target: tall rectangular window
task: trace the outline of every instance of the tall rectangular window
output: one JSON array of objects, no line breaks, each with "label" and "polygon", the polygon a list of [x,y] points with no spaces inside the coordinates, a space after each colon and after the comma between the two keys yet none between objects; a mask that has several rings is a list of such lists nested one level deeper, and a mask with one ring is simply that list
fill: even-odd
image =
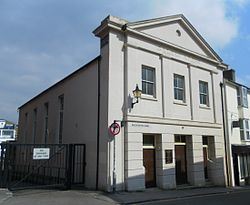
[{"label": "tall rectangular window", "polygon": [[248,107],[248,94],[247,96],[248,92],[247,88],[243,87],[242,88],[242,106],[244,107]]},{"label": "tall rectangular window", "polygon": [[238,87],[237,90],[237,98],[238,104],[239,106],[248,107],[248,89],[246,87],[240,86],[242,87]]},{"label": "tall rectangular window", "polygon": [[37,123],[37,109],[36,107],[33,111],[33,141],[34,145],[36,141],[36,137]]},{"label": "tall rectangular window", "polygon": [[142,66],[142,93],[144,94],[151,95],[155,97],[155,69],[147,66]]},{"label": "tall rectangular window", "polygon": [[242,105],[242,101],[240,100],[242,100],[241,95],[241,91],[240,87],[237,87],[237,98],[238,106],[241,106]]},{"label": "tall rectangular window", "polygon": [[58,141],[60,145],[62,142],[63,125],[63,121],[64,109],[64,95],[60,95],[62,96],[59,96],[59,136],[58,138],[59,140]]},{"label": "tall rectangular window", "polygon": [[49,103],[45,103],[44,106],[44,141],[45,145],[47,143],[49,130],[48,129],[48,117]]},{"label": "tall rectangular window", "polygon": [[208,83],[203,81],[199,81],[199,88],[200,100],[200,104],[203,105],[209,106],[209,98],[208,87]]},{"label": "tall rectangular window", "polygon": [[179,100],[185,102],[185,81],[184,76],[179,75],[175,74],[174,75],[174,98],[175,100]]},{"label": "tall rectangular window", "polygon": [[250,140],[250,135],[249,124],[249,120],[247,119],[240,119],[240,132],[241,140]]}]

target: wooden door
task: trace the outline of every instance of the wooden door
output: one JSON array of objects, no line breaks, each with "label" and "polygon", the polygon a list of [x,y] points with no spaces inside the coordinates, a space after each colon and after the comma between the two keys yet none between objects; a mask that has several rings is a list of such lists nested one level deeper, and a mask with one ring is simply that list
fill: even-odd
[{"label": "wooden door", "polygon": [[204,166],[204,173],[205,179],[208,179],[208,148],[207,147],[203,147],[203,152]]},{"label": "wooden door", "polygon": [[187,174],[186,157],[186,146],[184,145],[176,145],[175,148],[175,161],[176,177],[176,181],[177,185],[184,184],[188,183],[187,182]]},{"label": "wooden door", "polygon": [[145,168],[145,184],[146,188],[153,187],[157,186],[156,185],[156,181],[155,164],[155,149],[143,149],[143,165]]}]

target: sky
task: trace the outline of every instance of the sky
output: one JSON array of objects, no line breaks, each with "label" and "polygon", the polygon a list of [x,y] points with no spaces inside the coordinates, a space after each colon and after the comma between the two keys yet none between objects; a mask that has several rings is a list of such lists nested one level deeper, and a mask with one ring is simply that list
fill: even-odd
[{"label": "sky", "polygon": [[142,20],[177,14],[184,14],[185,16],[223,60],[227,64],[236,71],[237,81],[250,87],[250,70],[248,66],[250,63],[250,0],[129,0],[91,0],[0,0],[0,119],[6,119],[14,122],[18,122],[18,108],[27,101],[94,58],[99,55],[99,39],[94,36],[92,32],[106,16],[111,15],[117,16],[132,22]]}]

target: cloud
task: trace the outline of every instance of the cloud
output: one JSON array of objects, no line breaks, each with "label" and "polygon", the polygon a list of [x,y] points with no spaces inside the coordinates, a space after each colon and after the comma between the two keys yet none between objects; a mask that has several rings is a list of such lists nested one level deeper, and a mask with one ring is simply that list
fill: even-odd
[{"label": "cloud", "polygon": [[1,73],[0,78],[0,118],[6,118],[13,121],[17,118],[16,113],[16,109],[26,101],[87,62],[98,55],[99,51],[99,41],[91,33],[109,13],[126,19],[130,21],[134,21],[153,18],[181,13],[185,15],[212,47],[219,48],[223,48],[232,42],[239,34],[239,30],[240,13],[249,2],[249,0],[155,0],[138,0],[118,1],[114,0],[100,1],[85,1],[79,0],[69,1],[63,0],[59,1],[47,0],[40,1],[28,0],[15,0],[9,1],[0,1],[0,23],[1,27],[0,38],[0,69]]},{"label": "cloud", "polygon": [[227,2],[231,2],[230,1],[237,6],[241,7],[242,8],[248,4],[249,2],[249,0],[227,0]]},{"label": "cloud", "polygon": [[[229,44],[238,34],[238,30],[239,26],[237,17],[230,14],[231,5],[229,9],[226,0],[213,0],[215,1],[207,0],[187,0],[178,0],[180,1],[172,0],[168,0],[166,1],[157,1],[158,3],[155,8],[155,15],[169,15],[173,14],[178,13],[184,14],[207,41],[212,44],[213,47],[221,48]],[[234,0],[237,5],[242,5],[246,3],[246,1]]]}]

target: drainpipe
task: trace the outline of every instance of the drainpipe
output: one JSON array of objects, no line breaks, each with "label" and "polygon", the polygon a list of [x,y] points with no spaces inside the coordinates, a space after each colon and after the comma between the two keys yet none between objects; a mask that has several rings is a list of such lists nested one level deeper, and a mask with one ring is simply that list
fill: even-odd
[{"label": "drainpipe", "polygon": [[228,155],[228,143],[229,145],[228,136],[227,128],[228,128],[226,121],[227,112],[227,108],[225,107],[226,103],[226,100],[224,100],[224,95],[223,95],[225,92],[225,87],[223,83],[222,82],[220,83],[221,93],[222,110],[223,127],[224,140],[225,144],[224,146],[225,152],[225,160],[226,170],[227,180],[227,184],[225,185],[229,186],[231,184],[230,181],[231,181],[230,179],[229,162],[230,159]]},{"label": "drainpipe", "polygon": [[128,70],[127,66],[128,60],[128,56],[127,39],[127,35],[126,31],[127,27],[127,24],[124,24],[122,28],[123,34],[123,38],[124,54],[123,58],[124,64],[124,85],[123,83],[124,89],[124,97],[123,102],[124,100],[123,113],[123,118],[122,122],[123,130],[123,138],[124,136],[123,143],[123,175],[124,191],[127,187],[126,186],[126,180],[128,179],[125,179],[125,163],[126,149],[125,142],[126,144],[126,139],[128,135],[128,123],[127,119],[128,105]]},{"label": "drainpipe", "polygon": [[100,140],[100,135],[99,137],[100,133],[100,58],[102,57],[99,57],[98,60],[98,92],[97,90],[98,94],[98,103],[97,107],[98,105],[97,116],[97,151],[96,168],[96,190],[98,190],[99,176],[99,152],[100,152],[99,148]]}]

